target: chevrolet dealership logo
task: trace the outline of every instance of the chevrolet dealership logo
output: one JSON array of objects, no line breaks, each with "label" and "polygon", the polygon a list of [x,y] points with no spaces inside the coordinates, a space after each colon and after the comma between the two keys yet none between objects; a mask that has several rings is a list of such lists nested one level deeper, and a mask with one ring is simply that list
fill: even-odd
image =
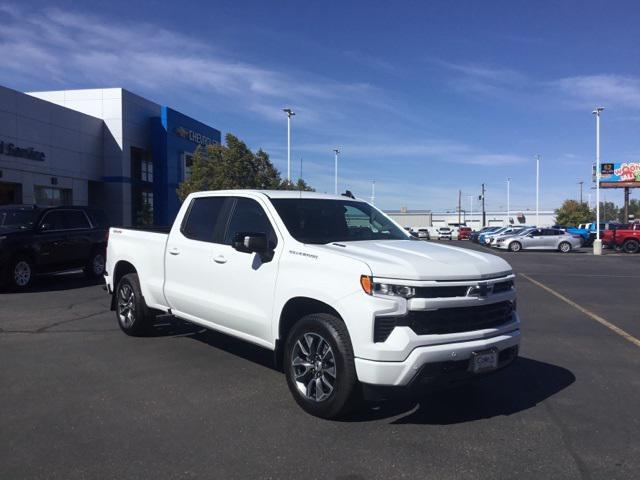
[{"label": "chevrolet dealership logo", "polygon": [[182,127],[178,127],[174,129],[175,133],[182,138],[186,139],[198,144],[202,145],[217,144],[218,142],[202,134],[186,128]]},{"label": "chevrolet dealership logo", "polygon": [[175,129],[175,133],[179,136],[183,138],[188,138],[189,136],[189,131],[182,127],[179,127]]}]

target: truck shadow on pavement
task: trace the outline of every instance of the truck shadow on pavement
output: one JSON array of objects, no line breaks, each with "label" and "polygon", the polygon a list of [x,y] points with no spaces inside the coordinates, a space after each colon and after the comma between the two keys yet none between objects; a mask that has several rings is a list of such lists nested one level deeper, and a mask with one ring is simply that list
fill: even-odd
[{"label": "truck shadow on pavement", "polygon": [[[391,424],[415,424],[448,425],[515,414],[532,408],[571,385],[577,378],[567,368],[520,356],[513,364],[503,370],[457,387],[444,390],[423,393],[418,396],[366,403],[349,416],[340,420],[344,422],[365,422],[389,419]],[[155,336],[166,336],[185,337],[196,340],[269,369],[280,371],[275,365],[273,352],[227,335],[176,319],[156,323],[154,331]]]},{"label": "truck shadow on pavement", "polygon": [[562,367],[520,356],[514,364],[504,370],[464,385],[445,390],[423,393],[418,398],[381,402],[354,414],[348,421],[363,421],[393,418],[391,424],[416,424],[449,425],[502,416],[507,416],[532,408],[571,385],[576,379],[572,372]]}]

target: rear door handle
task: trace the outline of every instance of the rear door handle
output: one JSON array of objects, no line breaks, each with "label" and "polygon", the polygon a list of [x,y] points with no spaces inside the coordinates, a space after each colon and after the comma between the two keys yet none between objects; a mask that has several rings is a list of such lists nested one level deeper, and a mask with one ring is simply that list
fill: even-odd
[{"label": "rear door handle", "polygon": [[172,255],[179,255],[180,251],[178,248],[174,247],[169,249],[169,253]]},{"label": "rear door handle", "polygon": [[218,255],[213,259],[216,263],[223,264],[227,262],[227,259],[222,255]]}]

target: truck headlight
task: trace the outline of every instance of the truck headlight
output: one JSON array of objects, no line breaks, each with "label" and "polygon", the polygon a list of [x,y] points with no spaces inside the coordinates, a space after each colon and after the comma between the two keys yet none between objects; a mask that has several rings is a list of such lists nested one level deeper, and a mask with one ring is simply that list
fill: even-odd
[{"label": "truck headlight", "polygon": [[409,286],[374,282],[371,277],[362,275],[361,280],[361,284],[363,289],[367,294],[372,295],[378,294],[379,295],[396,296],[408,299],[415,295],[415,288]]}]

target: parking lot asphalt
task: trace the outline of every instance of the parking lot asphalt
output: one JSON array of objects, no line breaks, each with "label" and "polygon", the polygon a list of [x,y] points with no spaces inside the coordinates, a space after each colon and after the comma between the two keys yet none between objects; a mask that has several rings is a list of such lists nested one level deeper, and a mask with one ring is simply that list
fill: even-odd
[{"label": "parking lot asphalt", "polygon": [[[523,320],[521,358],[511,367],[470,385],[412,400],[370,404],[344,421],[326,421],[309,416],[299,409],[289,394],[283,375],[272,367],[270,352],[177,320],[158,325],[154,337],[132,338],[120,333],[107,296],[99,284],[88,284],[78,273],[41,278],[31,293],[0,293],[0,479],[159,478],[323,478],[350,479],[391,478],[571,478],[609,479],[638,478],[640,459],[640,348],[580,310],[577,305],[640,339],[640,255],[608,255],[596,258],[587,253],[503,252],[518,274],[518,309]],[[526,278],[524,274],[576,304],[570,304]],[[451,244],[485,250],[462,241]]]}]

